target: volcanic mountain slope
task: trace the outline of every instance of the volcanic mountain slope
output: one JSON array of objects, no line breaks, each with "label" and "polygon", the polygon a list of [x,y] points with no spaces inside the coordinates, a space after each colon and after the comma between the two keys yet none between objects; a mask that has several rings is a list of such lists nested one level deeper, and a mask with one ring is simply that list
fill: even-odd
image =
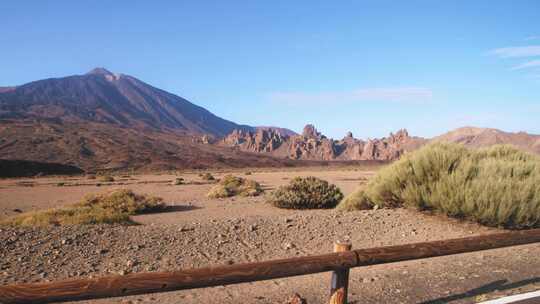
[{"label": "volcanic mountain slope", "polygon": [[293,165],[291,161],[276,159],[268,156],[243,153],[228,148],[198,143],[199,136],[181,135],[169,132],[147,130],[143,131],[135,129],[118,127],[101,123],[59,123],[28,121],[0,122],[0,159],[34,161],[72,165],[90,172],[102,170],[140,169],[145,170],[192,169],[208,168],[278,166]]},{"label": "volcanic mountain slope", "polygon": [[457,129],[436,137],[431,140],[436,141],[445,141],[459,143],[469,147],[485,147],[500,144],[508,144],[530,152],[540,154],[540,135],[534,135],[523,132],[512,133],[510,132],[505,132],[497,129],[489,128],[465,127]]},{"label": "volcanic mountain slope", "polygon": [[0,91],[0,119],[13,119],[20,120],[25,119],[54,121],[68,123],[103,123],[123,127],[158,130],[168,130],[184,132],[191,134],[208,134],[219,137],[229,134],[233,129],[241,129],[252,130],[250,126],[242,126],[218,117],[201,107],[195,105],[180,97],[149,85],[131,76],[112,73],[102,68],[97,68],[84,75],[80,75],[40,80],[13,88],[4,89]]},{"label": "volcanic mountain slope", "polygon": [[234,147],[241,151],[264,153],[278,157],[284,158],[308,160],[393,160],[408,151],[412,151],[428,141],[418,137],[411,137],[406,130],[401,130],[394,134],[390,134],[389,138],[375,139],[365,141],[354,138],[350,132],[342,140],[334,140],[326,137],[317,131],[313,125],[306,125],[301,135],[287,135],[271,129],[259,129],[255,131],[236,130],[222,140],[221,145]]}]

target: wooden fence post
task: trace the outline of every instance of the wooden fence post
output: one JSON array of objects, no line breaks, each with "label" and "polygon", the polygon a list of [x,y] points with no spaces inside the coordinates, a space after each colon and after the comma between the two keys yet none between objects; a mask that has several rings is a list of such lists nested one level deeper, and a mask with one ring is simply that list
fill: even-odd
[{"label": "wooden fence post", "polygon": [[[347,304],[348,287],[349,273],[349,268],[344,268],[342,269],[333,271],[331,281],[330,304]],[[343,252],[350,251],[353,245],[348,241],[337,241],[334,245],[334,252]]]}]

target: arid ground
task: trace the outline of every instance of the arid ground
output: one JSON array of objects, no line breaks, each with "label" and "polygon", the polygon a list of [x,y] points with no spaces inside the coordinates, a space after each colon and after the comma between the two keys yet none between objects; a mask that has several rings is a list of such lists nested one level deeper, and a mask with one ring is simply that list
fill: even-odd
[{"label": "arid ground", "polygon": [[[365,248],[494,233],[499,230],[403,209],[358,211],[342,213],[332,210],[303,211],[279,209],[265,203],[263,197],[247,198],[209,199],[205,196],[212,184],[201,180],[195,171],[191,173],[117,176],[114,183],[97,186],[98,181],[84,177],[64,177],[25,179],[5,179],[0,181],[0,219],[23,212],[66,205],[79,201],[85,194],[105,192],[112,189],[129,188],[136,192],[163,197],[173,208],[168,212],[135,216],[134,220],[142,225],[131,226],[113,225],[37,228],[0,228],[0,284],[6,284],[55,280],[77,277],[89,277],[136,272],[160,271],[318,254],[331,252],[334,240],[351,239],[354,248]],[[349,298],[351,303],[471,303],[540,288],[540,244],[515,247],[446,257],[353,269],[351,273]],[[281,303],[296,291],[311,303],[326,303],[328,294],[330,273],[229,286],[93,301],[95,303]],[[337,184],[346,195],[374,174],[374,168],[329,168],[258,169],[246,176],[247,169],[231,173],[259,181],[267,191],[283,184],[295,176],[313,175]],[[171,185],[175,177],[184,177],[188,185]],[[232,172],[212,172],[217,178]]]}]

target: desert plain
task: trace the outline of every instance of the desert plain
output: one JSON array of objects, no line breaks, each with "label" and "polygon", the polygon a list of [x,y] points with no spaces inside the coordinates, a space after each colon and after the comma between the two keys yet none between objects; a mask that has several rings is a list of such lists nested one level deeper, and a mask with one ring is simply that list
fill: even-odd
[{"label": "desert plain", "polygon": [[[117,174],[113,182],[102,182],[85,176],[0,179],[0,220],[22,212],[65,206],[80,201],[88,193],[102,193],[117,189],[130,189],[138,193],[162,197],[170,207],[164,212],[132,216],[137,225],[112,224],[26,228],[0,227],[0,285],[20,283],[113,275],[124,275],[135,272],[167,271],[330,253],[336,240],[349,240],[356,249],[454,238],[500,232],[495,228],[488,228],[472,223],[401,208],[351,211],[324,210],[297,210],[279,209],[265,202],[265,196],[212,199],[205,197],[214,182],[201,180],[198,171],[146,174]],[[522,246],[406,262],[356,268],[350,272],[349,303],[474,303],[507,295],[537,290],[540,286],[537,270],[540,265],[540,244]],[[327,303],[331,273],[318,274],[227,286],[88,301],[83,303],[281,303],[297,292],[310,303]],[[336,184],[346,195],[371,178],[380,167],[374,166],[327,166],[329,167],[216,170],[208,171],[217,178],[230,174],[256,180],[267,192],[286,183],[295,176],[315,176]],[[174,179],[182,177],[186,184],[174,185]]]}]

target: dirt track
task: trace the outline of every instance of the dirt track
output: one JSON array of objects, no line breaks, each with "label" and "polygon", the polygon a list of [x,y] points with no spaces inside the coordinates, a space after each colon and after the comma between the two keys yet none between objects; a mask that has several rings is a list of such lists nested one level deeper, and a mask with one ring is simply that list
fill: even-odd
[{"label": "dirt track", "polygon": [[[497,230],[406,210],[381,210],[340,213],[331,210],[299,211],[281,210],[265,204],[263,198],[242,198],[210,200],[204,197],[211,184],[172,186],[165,182],[174,178],[167,175],[151,176],[136,176],[119,182],[127,185],[101,186],[73,186],[57,187],[56,183],[62,180],[67,183],[92,183],[88,180],[38,179],[34,187],[14,186],[22,180],[0,180],[0,218],[14,213],[15,207],[25,211],[67,204],[79,200],[85,193],[106,191],[111,188],[128,187],[138,192],[159,195],[176,208],[171,212],[138,216],[134,219],[144,225],[132,226],[97,226],[33,229],[0,229],[0,284],[116,274],[145,271],[162,271],[211,265],[236,263],[331,252],[333,240],[348,238],[355,248],[362,248],[450,238],[489,233]],[[468,303],[518,292],[540,289],[540,245],[528,245],[518,247],[425,260],[360,268],[351,271],[350,298],[351,303]],[[93,303],[127,302],[160,303],[279,303],[297,291],[311,303],[325,303],[329,286],[329,273],[223,287],[94,301]],[[255,172],[249,177],[261,182],[269,189],[284,183],[292,176],[314,174],[335,183],[347,194],[373,172],[341,170],[337,171],[310,171]],[[188,181],[199,182],[197,175],[184,174]]]}]

